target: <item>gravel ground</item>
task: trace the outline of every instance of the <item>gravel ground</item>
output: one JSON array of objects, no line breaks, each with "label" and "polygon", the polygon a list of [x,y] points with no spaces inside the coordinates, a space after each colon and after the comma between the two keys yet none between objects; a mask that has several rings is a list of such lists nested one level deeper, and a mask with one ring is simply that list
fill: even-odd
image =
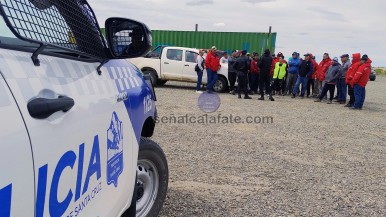
[{"label": "gravel ground", "polygon": [[[378,77],[376,81],[368,84],[366,101],[363,111],[353,111],[336,104],[316,103],[311,99],[304,98],[276,97],[276,102],[258,101],[255,95],[252,100],[240,100],[230,94],[220,94],[221,104],[219,110],[211,115],[238,115],[244,118],[248,116],[273,116],[273,123],[248,124],[244,123],[234,124],[186,124],[158,123],[153,139],[163,147],[168,159],[170,174],[168,194],[160,216],[386,216],[386,77]],[[169,82],[164,86],[156,89],[158,100],[157,105],[159,117],[185,115],[199,116],[204,114],[197,107],[198,94],[194,93],[194,84]]]}]

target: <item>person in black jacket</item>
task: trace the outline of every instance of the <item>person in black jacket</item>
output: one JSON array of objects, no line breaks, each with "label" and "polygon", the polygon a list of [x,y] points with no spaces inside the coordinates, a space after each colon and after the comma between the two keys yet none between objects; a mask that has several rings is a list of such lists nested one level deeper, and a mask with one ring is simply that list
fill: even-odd
[{"label": "person in black jacket", "polygon": [[237,77],[237,72],[234,67],[236,62],[237,54],[237,52],[233,50],[231,58],[229,58],[228,63],[228,76],[229,84],[230,94],[235,94],[235,84]]},{"label": "person in black jacket", "polygon": [[295,98],[297,93],[299,90],[300,85],[302,85],[300,97],[301,96],[303,99],[307,88],[308,77],[312,75],[313,71],[313,65],[310,59],[310,54],[308,53],[304,55],[305,59],[306,60],[302,61],[299,67],[299,75],[297,79],[296,83],[293,89],[292,97],[290,98]]},{"label": "person in black jacket", "polygon": [[237,72],[238,80],[238,85],[237,90],[238,94],[238,98],[241,98],[241,91],[245,92],[244,93],[244,99],[251,99],[248,94],[248,71],[250,67],[250,62],[248,57],[246,56],[247,52],[248,51],[243,50],[242,52],[242,56],[236,59],[235,66],[234,66]]},{"label": "person in black jacket", "polygon": [[259,61],[260,72],[259,85],[261,97],[257,99],[260,100],[264,100],[264,86],[265,88],[265,93],[268,94],[269,94],[269,99],[272,101],[274,101],[274,97],[273,99],[271,92],[270,83],[271,78],[270,77],[270,73],[272,65],[272,61],[273,59],[270,53],[270,49],[266,49],[264,53],[261,57]]}]

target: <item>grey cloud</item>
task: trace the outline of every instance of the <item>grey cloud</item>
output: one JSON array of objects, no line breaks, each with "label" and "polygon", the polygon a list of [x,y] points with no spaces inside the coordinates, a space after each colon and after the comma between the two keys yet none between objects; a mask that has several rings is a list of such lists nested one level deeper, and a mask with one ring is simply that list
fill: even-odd
[{"label": "grey cloud", "polygon": [[333,11],[331,11],[318,7],[311,7],[313,8],[308,8],[310,11],[318,13],[324,16],[330,20],[335,19],[336,21],[347,22],[349,21],[341,14]]},{"label": "grey cloud", "polygon": [[187,5],[196,6],[206,4],[212,4],[214,3],[213,0],[193,0],[191,1],[190,1],[186,3]]},{"label": "grey cloud", "polygon": [[241,0],[244,2],[248,2],[254,4],[256,4],[266,2],[272,2],[277,0]]}]

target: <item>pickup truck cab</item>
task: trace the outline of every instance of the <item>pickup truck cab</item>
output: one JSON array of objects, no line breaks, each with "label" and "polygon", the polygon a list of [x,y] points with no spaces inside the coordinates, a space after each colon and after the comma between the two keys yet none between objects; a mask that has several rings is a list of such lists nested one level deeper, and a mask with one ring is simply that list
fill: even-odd
[{"label": "pickup truck cab", "polygon": [[[130,61],[135,65],[145,74],[150,76],[154,85],[162,85],[169,81],[193,82],[197,82],[197,74],[195,70],[196,60],[199,50],[197,49],[183,47],[163,46],[159,46],[149,53],[144,57],[134,58]],[[221,62],[221,67],[218,72],[219,78],[213,88],[217,92],[223,92],[227,90],[228,86],[228,67],[227,63],[223,64]],[[203,76],[203,84],[207,84],[207,74],[205,69]]]},{"label": "pickup truck cab", "polygon": [[154,133],[157,114],[155,104],[156,96],[150,80],[125,58],[137,57],[146,54],[151,46],[151,32],[143,23],[121,18],[109,18],[106,22],[107,37],[103,36],[90,5],[84,0],[68,0],[64,3],[54,0],[9,0],[0,2],[0,183],[0,217],[54,216],[81,217],[154,216],[158,215],[166,195],[168,183],[168,169],[166,157],[160,146],[148,138]]}]

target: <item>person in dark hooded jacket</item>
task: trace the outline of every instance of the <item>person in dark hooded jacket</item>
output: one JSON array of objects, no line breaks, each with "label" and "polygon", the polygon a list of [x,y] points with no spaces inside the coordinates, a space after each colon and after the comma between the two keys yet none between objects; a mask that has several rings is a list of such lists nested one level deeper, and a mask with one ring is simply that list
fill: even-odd
[{"label": "person in dark hooded jacket", "polygon": [[270,49],[266,49],[264,53],[261,57],[259,61],[260,73],[259,84],[260,88],[259,86],[261,97],[257,99],[260,100],[264,100],[264,91],[265,89],[265,94],[269,94],[269,99],[272,101],[274,101],[274,97],[273,99],[271,92],[270,83],[271,78],[270,73],[272,65],[272,61],[273,59],[270,53]]},{"label": "person in dark hooded jacket", "polygon": [[304,97],[307,88],[308,78],[308,77],[312,75],[313,71],[313,66],[310,55],[309,53],[308,53],[304,55],[305,59],[305,60],[302,61],[299,68],[299,74],[295,85],[292,92],[292,97],[290,98],[295,98],[297,93],[299,92],[299,89],[300,85],[302,86],[300,94],[300,97]]},{"label": "person in dark hooded jacket", "polygon": [[248,57],[246,56],[247,52],[248,51],[244,50],[242,52],[242,56],[236,59],[235,68],[237,72],[238,85],[237,90],[238,94],[238,98],[241,99],[241,92],[245,93],[244,94],[244,99],[251,99],[248,94],[248,71],[250,68],[250,62]]},{"label": "person in dark hooded jacket", "polygon": [[334,95],[335,90],[335,86],[338,80],[338,79],[341,75],[341,65],[338,61],[338,58],[336,57],[335,56],[331,64],[327,70],[327,72],[325,76],[325,84],[319,97],[315,102],[321,102],[322,100],[326,95],[329,90],[330,96],[330,97],[327,103],[328,104],[332,104],[332,102]]}]

